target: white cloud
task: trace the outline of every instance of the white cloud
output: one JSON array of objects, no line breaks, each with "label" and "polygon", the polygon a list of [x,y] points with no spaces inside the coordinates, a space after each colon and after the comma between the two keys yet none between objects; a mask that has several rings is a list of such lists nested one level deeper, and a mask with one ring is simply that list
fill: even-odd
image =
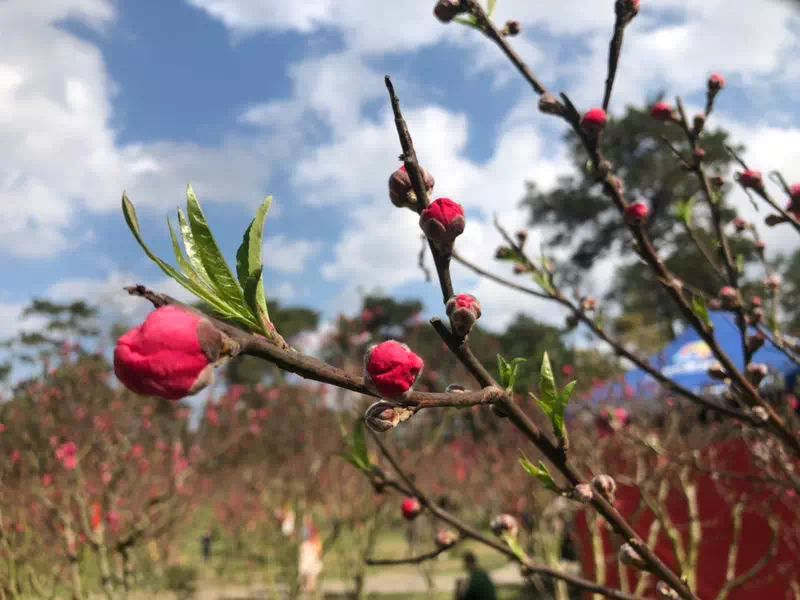
[{"label": "white cloud", "polygon": [[301,239],[291,239],[284,235],[268,236],[264,246],[264,261],[267,268],[283,273],[300,273],[306,270],[308,261],[319,253],[321,246],[320,242]]}]

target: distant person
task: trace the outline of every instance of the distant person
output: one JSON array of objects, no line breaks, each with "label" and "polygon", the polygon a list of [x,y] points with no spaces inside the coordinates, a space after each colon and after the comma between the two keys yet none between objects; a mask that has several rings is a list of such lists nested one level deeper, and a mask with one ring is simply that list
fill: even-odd
[{"label": "distant person", "polygon": [[300,590],[303,592],[309,592],[314,593],[317,589],[317,581],[323,567],[322,556],[322,543],[319,531],[314,525],[313,521],[310,515],[306,515],[304,519],[302,541],[299,548],[298,565],[298,571],[300,582]]},{"label": "distant person", "polygon": [[211,558],[211,554],[212,536],[211,532],[207,531],[201,538],[201,546],[203,561],[208,562]]},{"label": "distant person", "polygon": [[496,589],[487,572],[480,567],[474,553],[470,552],[466,552],[463,556],[464,564],[468,574],[468,579],[460,579],[457,584],[456,595],[456,600],[496,600]]}]

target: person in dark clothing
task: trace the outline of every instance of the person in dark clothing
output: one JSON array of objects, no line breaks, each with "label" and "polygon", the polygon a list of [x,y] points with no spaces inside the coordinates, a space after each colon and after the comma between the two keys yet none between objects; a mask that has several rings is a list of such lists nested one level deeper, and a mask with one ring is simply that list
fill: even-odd
[{"label": "person in dark clothing", "polygon": [[201,539],[201,544],[203,560],[208,563],[211,557],[211,550],[212,536],[211,532],[206,532]]},{"label": "person in dark clothing", "polygon": [[456,600],[496,600],[496,589],[487,572],[480,567],[474,553],[470,552],[466,552],[463,556],[465,567],[469,575],[468,579],[459,580],[456,591]]}]

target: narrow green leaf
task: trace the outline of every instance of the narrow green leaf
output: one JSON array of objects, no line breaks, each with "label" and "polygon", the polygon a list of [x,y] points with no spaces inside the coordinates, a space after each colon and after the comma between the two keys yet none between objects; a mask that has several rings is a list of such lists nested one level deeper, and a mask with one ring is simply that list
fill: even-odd
[{"label": "narrow green leaf", "polygon": [[189,223],[183,211],[179,208],[177,212],[180,229],[186,254],[189,261],[195,270],[201,278],[209,283],[209,287],[211,287],[211,283],[202,261],[196,247]]},{"label": "narrow green leaf", "polygon": [[355,424],[353,436],[353,449],[355,457],[367,466],[370,464],[364,430],[364,424],[362,419],[358,419]]},{"label": "narrow green leaf", "polygon": [[467,16],[461,16],[455,17],[454,21],[460,24],[474,28],[480,30],[480,28],[476,21],[474,16],[471,15]]},{"label": "narrow green leaf", "polygon": [[692,309],[695,314],[708,326],[712,326],[709,314],[708,309],[704,300],[701,296],[692,296]]},{"label": "narrow green leaf", "polygon": [[744,257],[742,254],[737,254],[736,257],[736,265],[737,271],[740,275],[744,273],[744,266],[745,262]]},{"label": "narrow green leaf", "polygon": [[263,272],[262,253],[264,224],[273,199],[269,196],[258,209],[255,217],[248,227],[244,235],[243,240],[237,252],[237,275],[239,282],[245,293],[245,299],[249,308],[258,319],[269,321],[269,316],[263,284]]},{"label": "narrow green leaf", "polygon": [[539,386],[542,393],[549,400],[555,400],[557,396],[557,389],[554,376],[548,354],[544,352],[541,365],[540,372]]},{"label": "narrow green leaf", "polygon": [[197,252],[210,281],[220,296],[241,311],[249,312],[244,302],[243,290],[233,275],[218,246],[195,194],[192,188],[188,185],[187,192],[187,215]]},{"label": "narrow green leaf", "polygon": [[559,489],[549,472],[548,468],[541,460],[537,466],[531,462],[523,452],[519,461],[524,470],[530,475],[536,478],[542,482],[546,489],[557,493],[561,493]]},{"label": "narrow green leaf", "polygon": [[497,1],[498,0],[488,0],[487,9],[487,15],[491,18],[493,15],[496,7]]},{"label": "narrow green leaf", "polygon": [[202,280],[190,262],[188,261],[181,248],[180,243],[168,217],[167,222],[175,258],[176,262],[185,276],[193,281],[197,284],[208,288],[210,293],[211,291],[207,281]]},{"label": "narrow green leaf", "polygon": [[498,363],[498,373],[501,386],[509,391],[513,390],[519,375],[520,366],[527,360],[523,358],[515,358],[510,362],[506,361],[500,354],[497,355]]},{"label": "narrow green leaf", "polygon": [[679,219],[683,221],[687,226],[691,226],[693,214],[695,200],[691,197],[686,200],[678,202],[676,206],[676,214]]}]

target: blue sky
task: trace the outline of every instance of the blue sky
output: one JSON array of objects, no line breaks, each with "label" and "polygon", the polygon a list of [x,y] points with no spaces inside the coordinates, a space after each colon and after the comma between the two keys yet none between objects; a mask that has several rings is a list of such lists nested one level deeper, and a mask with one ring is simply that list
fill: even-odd
[{"label": "blue sky", "polygon": [[[267,292],[286,303],[309,305],[328,317],[357,308],[360,293],[375,290],[423,299],[436,311],[436,286],[424,282],[415,262],[420,240],[414,216],[389,205],[385,185],[399,151],[381,78],[388,72],[396,82],[421,159],[437,178],[436,194],[454,198],[467,206],[469,223],[461,251],[487,265],[499,240],[490,223],[494,211],[512,228],[525,222],[518,205],[528,179],[546,188],[568,169],[559,123],[536,113],[535,98],[491,44],[463,26],[439,24],[431,14],[433,0],[369,2],[359,0],[0,0],[0,255],[0,336],[26,326],[16,316],[32,296],[93,297],[115,315],[134,320],[144,307],[123,297],[120,286],[140,281],[174,292],[129,236],[118,208],[123,188],[136,203],[146,238],[165,256],[170,256],[165,220],[182,203],[186,183],[192,182],[225,250],[231,258],[257,203],[271,193],[276,208],[267,225]],[[730,80],[715,117],[750,148],[749,158],[764,171],[777,167],[800,180],[800,109],[796,108],[800,13],[778,0],[642,1],[642,13],[628,31],[613,109],[646,101],[660,91],[681,95],[697,108],[709,72],[723,72]],[[498,0],[498,19],[519,18],[524,31],[513,43],[551,89],[568,91],[582,109],[597,104],[601,95],[607,41],[613,19],[613,0]],[[559,319],[558,312],[455,270],[457,288],[482,298],[488,324],[500,328],[520,309],[547,320]],[[597,267],[585,288],[600,293],[617,264],[613,258]],[[790,250],[794,241],[769,232],[772,251]]]}]

